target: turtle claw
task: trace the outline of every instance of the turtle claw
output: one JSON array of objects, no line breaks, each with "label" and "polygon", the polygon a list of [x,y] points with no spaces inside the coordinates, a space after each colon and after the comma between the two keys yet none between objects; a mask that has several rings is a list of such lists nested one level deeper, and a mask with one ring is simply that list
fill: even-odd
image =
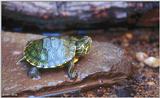
[{"label": "turtle claw", "polygon": [[71,60],[69,63],[68,72],[68,76],[71,80],[75,80],[76,79],[78,75],[76,71],[74,70],[75,64],[74,65],[74,60]]},{"label": "turtle claw", "polygon": [[42,78],[39,76],[35,77],[33,77],[32,80],[40,80]]},{"label": "turtle claw", "polygon": [[76,79],[78,75],[77,72],[71,72],[73,73],[69,73],[68,75],[71,80],[75,80]]},{"label": "turtle claw", "polygon": [[34,80],[39,80],[40,79],[40,75],[38,69],[36,67],[33,67],[29,68],[28,72],[28,76]]}]

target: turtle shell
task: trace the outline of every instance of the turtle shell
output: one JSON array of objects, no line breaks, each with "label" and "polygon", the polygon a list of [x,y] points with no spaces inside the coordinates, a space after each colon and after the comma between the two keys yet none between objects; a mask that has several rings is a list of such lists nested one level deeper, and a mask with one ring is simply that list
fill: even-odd
[{"label": "turtle shell", "polygon": [[75,55],[76,50],[75,41],[70,39],[69,37],[48,37],[41,39],[32,41],[28,43],[24,51],[24,56],[27,62],[31,63],[30,64],[39,68],[54,68],[58,66],[60,66],[71,60],[72,60]]}]

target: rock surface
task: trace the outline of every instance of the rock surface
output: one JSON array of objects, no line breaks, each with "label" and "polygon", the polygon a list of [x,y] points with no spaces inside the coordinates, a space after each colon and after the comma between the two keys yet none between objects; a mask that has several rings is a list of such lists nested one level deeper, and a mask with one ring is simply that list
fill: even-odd
[{"label": "rock surface", "polygon": [[41,96],[43,95],[50,96],[51,92],[54,95],[65,92],[66,91],[83,90],[91,88],[99,85],[110,84],[116,83],[125,79],[130,75],[131,75],[132,69],[131,63],[126,58],[124,50],[110,43],[104,42],[99,42],[93,39],[93,45],[91,50],[89,54],[84,57],[83,56],[77,64],[76,69],[78,73],[78,78],[74,81],[69,80],[66,73],[66,69],[64,68],[55,70],[49,69],[51,70],[42,70],[41,73],[41,79],[39,80],[33,80],[28,77],[27,78],[26,69],[27,71],[26,63],[16,64],[16,63],[22,56],[23,50],[27,42],[27,41],[35,39],[41,38],[44,36],[30,34],[14,33],[6,32],[2,32],[2,96],[32,96],[30,95],[37,96]]}]

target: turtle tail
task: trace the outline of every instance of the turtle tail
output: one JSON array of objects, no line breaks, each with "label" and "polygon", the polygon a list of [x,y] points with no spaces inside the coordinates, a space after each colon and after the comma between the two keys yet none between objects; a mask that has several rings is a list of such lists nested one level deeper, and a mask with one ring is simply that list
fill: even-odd
[{"label": "turtle tail", "polygon": [[18,60],[16,64],[18,64],[16,65],[20,64],[20,62],[21,62],[25,59],[24,55],[20,60]]}]

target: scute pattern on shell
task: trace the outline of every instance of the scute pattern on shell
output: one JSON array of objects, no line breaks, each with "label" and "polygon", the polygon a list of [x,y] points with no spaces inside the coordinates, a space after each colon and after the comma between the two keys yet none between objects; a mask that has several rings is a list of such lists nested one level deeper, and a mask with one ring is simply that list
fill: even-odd
[{"label": "scute pattern on shell", "polygon": [[30,63],[30,64],[39,68],[54,68],[58,66],[60,66],[71,60],[75,55],[76,48],[75,43],[75,41],[69,39],[69,37],[60,37],[62,38],[56,37],[46,37],[46,38],[38,40],[31,41],[26,47],[24,53],[25,53],[25,57],[26,61]]}]

